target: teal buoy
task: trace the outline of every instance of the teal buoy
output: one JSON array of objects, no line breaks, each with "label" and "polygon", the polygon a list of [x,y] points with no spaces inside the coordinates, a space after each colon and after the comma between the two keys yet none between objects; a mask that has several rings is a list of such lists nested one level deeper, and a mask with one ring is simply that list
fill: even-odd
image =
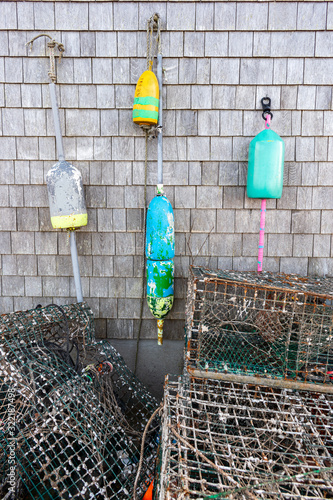
[{"label": "teal buoy", "polygon": [[248,161],[247,190],[247,196],[250,198],[259,198],[263,199],[270,198],[281,198],[283,186],[284,154],[285,150],[284,142],[278,134],[269,129],[265,129],[256,136],[250,143]]}]

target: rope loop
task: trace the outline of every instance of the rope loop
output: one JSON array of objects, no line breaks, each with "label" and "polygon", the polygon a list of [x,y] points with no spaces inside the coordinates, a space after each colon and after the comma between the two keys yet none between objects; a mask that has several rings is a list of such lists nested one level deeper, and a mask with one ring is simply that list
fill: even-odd
[{"label": "rope loop", "polygon": [[58,47],[59,57],[59,64],[61,61],[62,56],[65,51],[64,45],[60,42],[58,42],[54,39],[47,33],[41,33],[25,44],[30,47],[31,51],[35,40],[41,37],[46,37],[51,40],[47,42],[47,46],[49,50],[50,64],[50,68],[48,72],[48,75],[53,83],[56,83],[55,57],[55,48]]},{"label": "rope loop", "polygon": [[[161,36],[160,17],[158,13],[154,13],[147,21],[147,43],[146,56],[147,70],[152,70],[153,65],[153,61],[156,55],[161,53]],[[153,125],[144,124],[139,125],[143,130],[147,131],[151,131]],[[153,46],[154,32],[157,32],[156,39],[156,47],[154,52],[153,50]],[[149,139],[157,136],[157,131],[153,132],[149,132]],[[156,130],[159,127],[155,127]]]},{"label": "rope loop", "polygon": [[[161,34],[160,17],[158,13],[154,13],[147,21],[147,70],[151,70],[153,65],[153,60],[156,54],[161,54]],[[156,47],[153,53],[153,40],[154,36],[153,35],[156,31],[156,42]]]},{"label": "rope loop", "polygon": [[51,41],[47,43],[48,47],[51,48],[55,48],[56,44],[56,42],[53,38]]}]

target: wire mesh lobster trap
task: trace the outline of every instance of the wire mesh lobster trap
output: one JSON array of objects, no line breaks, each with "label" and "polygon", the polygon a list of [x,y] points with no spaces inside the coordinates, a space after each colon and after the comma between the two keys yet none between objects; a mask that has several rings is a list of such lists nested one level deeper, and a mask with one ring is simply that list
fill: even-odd
[{"label": "wire mesh lobster trap", "polygon": [[155,492],[155,499],[171,500],[192,499],[208,500],[226,498],[235,500],[302,499],[333,499],[333,395],[325,395],[320,393],[267,387],[238,383],[185,377],[175,381],[167,382],[165,389],[161,442],[158,469],[158,483]]},{"label": "wire mesh lobster trap", "polygon": [[331,385],[333,374],[333,280],[326,278],[314,278],[264,272],[259,275],[253,272],[221,271],[213,271],[197,267],[191,267],[186,310],[186,324],[187,344],[185,366],[194,375],[199,371],[241,374],[245,376],[259,376],[269,378],[280,378]]},{"label": "wire mesh lobster trap", "polygon": [[333,281],[328,279],[279,274],[208,270],[198,267],[191,267],[186,308],[185,374],[176,381],[167,382],[165,387],[164,406],[155,493],[155,500],[207,500],[225,498],[236,500],[301,499],[333,499],[333,356],[332,319]]},{"label": "wire mesh lobster trap", "polygon": [[[93,315],[88,306],[83,303],[60,307],[53,305],[28,311],[0,316],[0,348],[1,354],[0,377],[0,415],[1,421],[0,446],[2,450],[0,461],[2,476],[0,487],[1,498],[84,499],[125,499],[132,498],[134,483],[140,457],[140,443],[144,428],[151,414],[158,404],[127,367],[118,352],[105,341],[95,342]],[[136,492],[139,496],[143,494],[153,475],[158,425],[155,419],[146,441],[141,472]]]}]

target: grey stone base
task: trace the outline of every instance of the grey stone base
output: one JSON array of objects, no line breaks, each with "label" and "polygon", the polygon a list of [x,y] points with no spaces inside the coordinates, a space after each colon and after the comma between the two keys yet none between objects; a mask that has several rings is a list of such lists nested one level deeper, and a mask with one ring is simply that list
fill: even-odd
[{"label": "grey stone base", "polygon": [[[153,395],[160,399],[163,397],[163,387],[166,374],[181,375],[183,368],[183,362],[184,340],[165,340],[162,346],[157,345],[157,340],[140,340],[139,347],[137,373],[138,378],[146,385]],[[118,351],[122,356],[130,369],[134,371],[136,351],[136,340],[129,340],[107,339]]]}]

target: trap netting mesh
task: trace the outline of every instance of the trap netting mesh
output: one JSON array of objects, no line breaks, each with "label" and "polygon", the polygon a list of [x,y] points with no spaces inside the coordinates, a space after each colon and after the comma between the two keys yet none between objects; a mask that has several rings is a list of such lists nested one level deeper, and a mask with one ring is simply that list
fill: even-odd
[{"label": "trap netting mesh", "polygon": [[176,381],[168,382],[165,387],[164,406],[160,451],[158,465],[158,481],[154,499],[165,500],[197,499],[204,500],[226,498],[235,500],[302,499],[333,499],[333,395],[324,395],[320,393],[263,387],[213,380],[181,378]]},{"label": "trap netting mesh", "polygon": [[313,278],[264,272],[259,275],[255,272],[213,271],[197,267],[191,267],[186,310],[186,331],[187,339],[186,366],[203,370],[303,380],[304,382],[331,383],[333,376],[333,279]]},{"label": "trap netting mesh", "polygon": [[[158,403],[127,367],[120,355],[109,343],[95,341],[93,315],[86,303],[60,307],[53,305],[28,311],[8,314],[0,317],[0,417],[1,421],[0,446],[0,463],[2,478],[0,485],[0,498],[81,499],[133,499],[133,488],[140,458],[141,438],[146,424]],[[158,421],[154,420],[149,430],[144,449],[143,462],[136,492],[139,498],[143,496],[152,478],[157,445]]]}]

